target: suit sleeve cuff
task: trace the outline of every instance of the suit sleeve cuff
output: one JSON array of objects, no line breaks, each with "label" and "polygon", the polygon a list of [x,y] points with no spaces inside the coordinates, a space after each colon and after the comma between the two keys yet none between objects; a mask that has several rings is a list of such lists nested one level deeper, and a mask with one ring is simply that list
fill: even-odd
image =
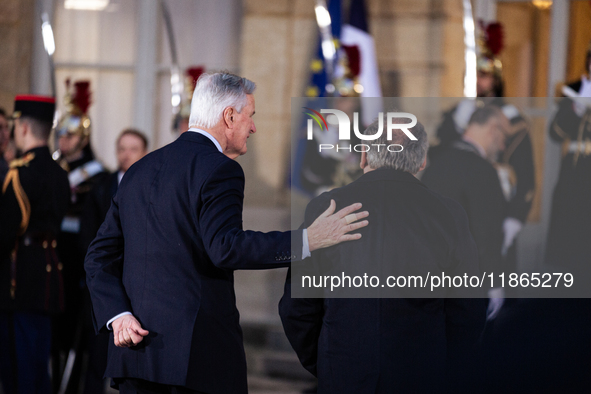
[{"label": "suit sleeve cuff", "polygon": [[112,330],[111,325],[111,323],[120,317],[124,316],[125,315],[132,315],[132,313],[128,311],[127,311],[119,314],[114,317],[107,322],[106,327],[108,330]]}]

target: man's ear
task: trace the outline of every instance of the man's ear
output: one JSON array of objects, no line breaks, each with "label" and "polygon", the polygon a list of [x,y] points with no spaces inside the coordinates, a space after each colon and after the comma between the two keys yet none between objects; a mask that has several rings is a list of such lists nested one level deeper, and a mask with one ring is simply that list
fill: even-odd
[{"label": "man's ear", "polygon": [[29,135],[31,131],[31,127],[29,122],[27,121],[21,121],[21,125],[22,135],[23,138]]},{"label": "man's ear", "polygon": [[367,165],[367,153],[364,151],[361,152],[360,168],[363,170]]},{"label": "man's ear", "polygon": [[236,113],[233,107],[228,107],[224,109],[223,114],[223,119],[225,124],[227,128],[233,128]]},{"label": "man's ear", "polygon": [[425,169],[427,164],[427,157],[426,155],[421,166],[419,170],[419,172]]}]

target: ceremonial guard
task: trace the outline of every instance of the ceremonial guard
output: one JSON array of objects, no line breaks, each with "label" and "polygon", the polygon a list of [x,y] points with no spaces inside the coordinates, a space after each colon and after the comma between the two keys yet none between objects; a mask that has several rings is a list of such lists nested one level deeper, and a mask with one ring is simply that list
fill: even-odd
[{"label": "ceremonial guard", "polygon": [[474,111],[487,104],[497,106],[509,120],[511,126],[506,135],[505,149],[500,152],[495,164],[505,199],[508,201],[507,216],[503,223],[504,237],[502,253],[506,257],[507,269],[515,271],[516,267],[516,258],[515,239],[525,223],[531,208],[535,191],[535,174],[532,145],[529,131],[530,125],[517,108],[503,98],[502,64],[498,56],[503,47],[503,36],[501,24],[496,22],[486,25],[481,22],[481,35],[478,42],[479,52],[477,62],[478,71],[477,88],[477,98],[463,101],[444,114],[444,119],[437,131],[439,145],[431,149],[430,158],[434,157],[460,139]]},{"label": "ceremonial guard", "polygon": [[0,372],[4,393],[49,393],[51,389],[48,370],[51,341],[51,316],[64,308],[62,265],[56,254],[56,241],[62,220],[67,211],[70,195],[67,174],[52,158],[47,143],[51,130],[55,109],[54,97],[34,96],[16,96],[14,110],[14,137],[17,148],[23,152],[22,157],[11,162],[9,170],[4,180],[0,197],[0,345]]},{"label": "ceremonial guard", "polygon": [[[55,379],[53,384],[65,386],[71,381],[71,388],[76,391],[81,367],[80,349],[84,333],[84,322],[89,311],[85,310],[86,298],[83,263],[86,252],[80,222],[87,198],[94,185],[108,175],[103,166],[95,157],[91,147],[91,120],[87,113],[91,100],[90,84],[87,80],[74,83],[74,90],[70,93],[70,81],[66,80],[66,112],[59,120],[55,133],[55,144],[58,149],[54,153],[54,159],[67,171],[71,193],[70,205],[61,225],[61,231],[58,241],[59,246],[58,251],[64,265],[64,276],[66,303],[65,314],[55,323],[56,335],[54,336],[53,365]],[[69,370],[64,367],[69,363],[75,367]]]},{"label": "ceremonial guard", "polygon": [[591,43],[586,58],[586,70],[590,75],[584,76],[579,81],[563,87],[562,92],[566,97],[561,99],[558,105],[558,110],[550,126],[549,132],[552,139],[563,144],[562,159],[559,178],[554,191],[550,226],[547,244],[546,261],[551,264],[566,264],[571,267],[579,267],[588,266],[591,253],[591,244],[589,236],[591,232],[591,102]]}]

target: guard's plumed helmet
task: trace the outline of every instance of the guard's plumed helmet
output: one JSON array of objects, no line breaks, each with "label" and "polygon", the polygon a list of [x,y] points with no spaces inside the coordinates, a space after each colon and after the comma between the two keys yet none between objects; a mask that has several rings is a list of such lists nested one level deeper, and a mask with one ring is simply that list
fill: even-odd
[{"label": "guard's plumed helmet", "polygon": [[480,20],[480,34],[477,43],[478,58],[477,59],[477,67],[479,71],[493,74],[498,77],[500,77],[502,72],[502,64],[498,56],[502,50],[504,45],[503,26],[498,22],[492,22],[487,24]]},{"label": "guard's plumed helmet", "polygon": [[66,81],[66,98],[65,96],[66,111],[59,121],[56,128],[56,138],[69,134],[78,135],[82,137],[89,137],[91,132],[91,121],[87,113],[89,107],[91,102],[90,83],[89,81],[79,81],[74,83],[74,92],[70,93],[70,81],[68,78]]}]

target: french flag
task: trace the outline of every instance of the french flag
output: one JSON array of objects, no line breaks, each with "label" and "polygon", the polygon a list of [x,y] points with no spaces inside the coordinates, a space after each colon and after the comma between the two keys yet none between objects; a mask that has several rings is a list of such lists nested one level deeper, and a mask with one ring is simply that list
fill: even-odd
[{"label": "french flag", "polygon": [[[340,41],[343,47],[356,47],[359,54],[359,67],[358,82],[364,87],[360,97],[382,97],[374,39],[369,33],[367,13],[363,0],[352,0],[350,7],[349,18],[349,24],[342,24]],[[363,117],[362,121],[366,125],[370,124],[376,116],[372,111],[363,111]]]}]

